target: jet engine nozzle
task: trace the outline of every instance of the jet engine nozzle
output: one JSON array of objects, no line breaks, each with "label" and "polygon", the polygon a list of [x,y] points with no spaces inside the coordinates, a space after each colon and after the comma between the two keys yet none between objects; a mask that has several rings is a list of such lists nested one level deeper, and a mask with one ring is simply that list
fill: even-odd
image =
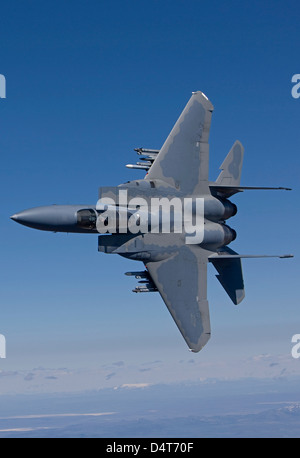
[{"label": "jet engine nozzle", "polygon": [[236,239],[237,235],[236,231],[227,225],[223,225],[224,233],[224,245],[228,245],[229,244]]},{"label": "jet engine nozzle", "polygon": [[233,208],[233,212],[231,216],[235,216],[236,215],[238,210],[236,205],[235,204],[231,202],[232,208]]},{"label": "jet engine nozzle", "polygon": [[230,218],[236,215],[237,213],[237,206],[233,203],[227,199],[223,199],[222,203],[224,207],[224,212],[223,219],[225,220]]},{"label": "jet engine nozzle", "polygon": [[229,219],[237,214],[237,206],[229,200],[222,198],[218,198],[211,196],[205,197],[204,204],[204,212],[205,218],[216,222]]}]

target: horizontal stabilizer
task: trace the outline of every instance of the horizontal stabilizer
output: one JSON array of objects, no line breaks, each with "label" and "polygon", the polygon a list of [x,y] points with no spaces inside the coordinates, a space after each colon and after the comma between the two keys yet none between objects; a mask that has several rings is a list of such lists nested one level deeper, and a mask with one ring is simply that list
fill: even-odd
[{"label": "horizontal stabilizer", "polygon": [[246,190],[286,190],[290,191],[291,189],[292,188],[280,187],[266,187],[236,186],[220,185],[216,182],[217,183],[211,183],[209,186],[211,191],[213,195],[217,195],[228,198],[229,197],[239,192],[242,192]]},{"label": "horizontal stabilizer", "polygon": [[253,258],[275,258],[273,257],[282,258],[292,258],[295,256],[291,254],[273,255],[253,255],[233,254],[229,254],[225,252],[220,252],[209,256],[208,261],[212,262],[217,259],[217,260],[228,259],[232,259]]},{"label": "horizontal stabilizer", "polygon": [[238,304],[242,301],[245,296],[244,284],[243,279],[242,266],[240,256],[232,250],[226,247],[227,254],[219,255],[213,255],[208,258],[210,262],[212,262],[217,271],[219,275],[215,275],[223,287],[234,304]]}]

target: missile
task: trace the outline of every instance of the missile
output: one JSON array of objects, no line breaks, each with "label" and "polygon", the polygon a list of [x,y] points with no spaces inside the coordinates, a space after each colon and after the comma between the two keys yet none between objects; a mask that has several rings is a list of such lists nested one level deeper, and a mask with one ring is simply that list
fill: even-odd
[{"label": "missile", "polygon": [[135,271],[131,272],[126,272],[125,275],[128,276],[136,276],[134,277],[138,279],[143,278],[150,278],[149,275],[150,274],[146,271]]},{"label": "missile", "polygon": [[152,164],[154,162],[155,158],[156,157],[150,156],[146,156],[138,158],[143,161],[148,161]]},{"label": "missile", "polygon": [[148,171],[150,167],[150,166],[145,165],[141,165],[127,164],[126,167],[132,169],[142,169]]},{"label": "missile", "polygon": [[161,151],[159,150],[154,149],[138,148],[133,149],[139,154],[148,153],[150,153],[156,155]]},{"label": "missile", "polygon": [[[152,163],[151,161],[146,161],[148,162],[137,162],[136,165],[139,165],[145,167],[145,166],[149,167],[153,164]],[[143,159],[145,160],[145,158],[140,158]]]},{"label": "missile", "polygon": [[149,287],[138,287],[140,286],[137,287],[131,291],[136,293],[151,292],[156,292],[158,291],[154,286],[153,288],[151,287],[147,288]]}]

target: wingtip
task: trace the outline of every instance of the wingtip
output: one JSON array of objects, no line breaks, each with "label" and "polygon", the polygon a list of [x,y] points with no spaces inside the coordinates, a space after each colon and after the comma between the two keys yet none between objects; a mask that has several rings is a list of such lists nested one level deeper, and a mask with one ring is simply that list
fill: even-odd
[{"label": "wingtip", "polygon": [[209,98],[201,91],[193,91],[192,94],[192,96],[198,96],[199,99],[202,100],[202,101],[207,109],[212,112],[214,109],[213,105]]},{"label": "wingtip", "polygon": [[207,96],[201,91],[193,91],[192,93],[193,95],[200,94],[207,100],[209,100]]}]

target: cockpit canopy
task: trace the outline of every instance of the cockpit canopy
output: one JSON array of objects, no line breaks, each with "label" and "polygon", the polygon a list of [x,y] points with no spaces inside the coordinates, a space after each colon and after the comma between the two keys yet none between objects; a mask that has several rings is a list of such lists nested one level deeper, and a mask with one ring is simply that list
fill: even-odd
[{"label": "cockpit canopy", "polygon": [[77,212],[77,224],[80,228],[88,230],[95,229],[96,229],[97,216],[97,212],[93,209],[82,209]]}]

